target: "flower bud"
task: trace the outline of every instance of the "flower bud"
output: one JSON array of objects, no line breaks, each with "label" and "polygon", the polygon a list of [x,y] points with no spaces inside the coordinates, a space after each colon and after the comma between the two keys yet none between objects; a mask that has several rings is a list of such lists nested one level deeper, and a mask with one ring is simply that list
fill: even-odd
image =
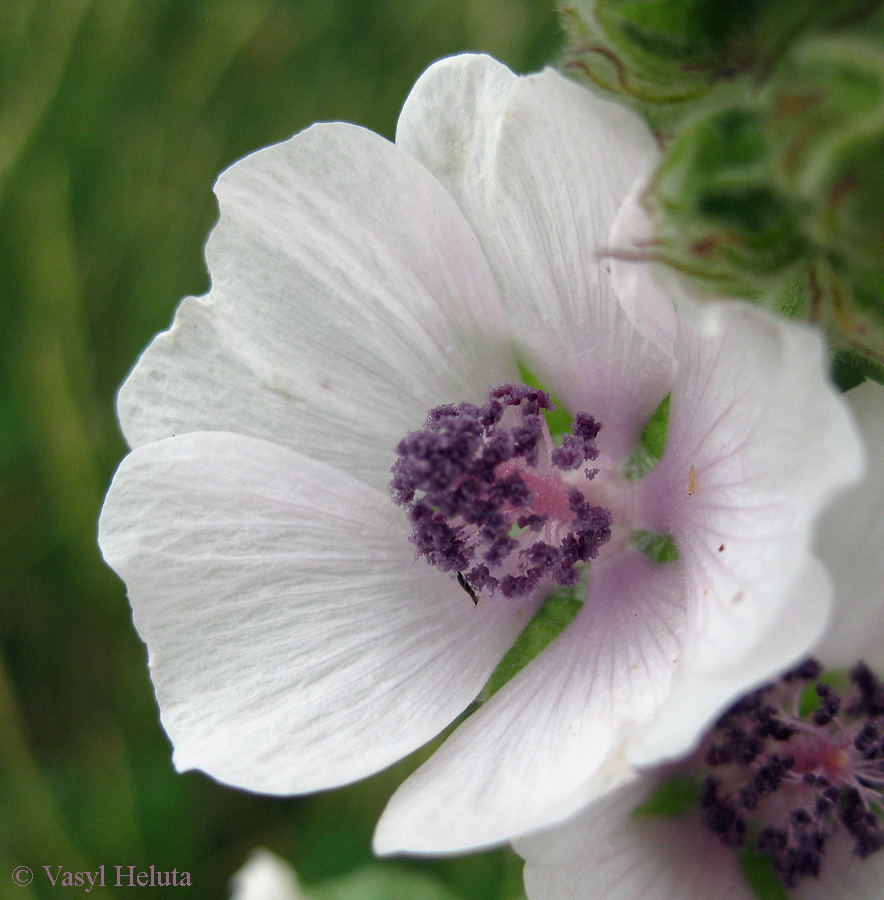
[{"label": "flower bud", "polygon": [[747,80],[755,83],[765,78],[791,43],[805,35],[865,17],[870,7],[868,0],[829,0],[825,5],[813,0],[615,0],[565,0],[559,5],[570,46],[564,63],[604,89],[620,95],[644,112],[654,124],[666,124],[702,103],[710,89],[729,91],[734,84],[745,94]]}]

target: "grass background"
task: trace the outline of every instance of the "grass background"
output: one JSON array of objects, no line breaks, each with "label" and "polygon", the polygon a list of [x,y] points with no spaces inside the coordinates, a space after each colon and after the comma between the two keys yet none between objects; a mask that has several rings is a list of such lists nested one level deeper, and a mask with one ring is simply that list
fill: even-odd
[{"label": "grass background", "polygon": [[[294,863],[307,886],[350,871],[370,860],[369,835],[385,800],[413,761],[351,788],[302,799],[269,799],[227,789],[196,773],[176,775],[158,719],[142,646],[133,630],[122,584],[102,563],[95,542],[97,514],[110,477],[125,451],[113,410],[114,392],[154,333],[167,327],[179,299],[209,288],[201,249],[218,212],[210,186],[221,169],[255,148],[284,138],[316,120],[352,120],[392,138],[399,106],[419,73],[436,58],[465,50],[485,50],[523,73],[552,58],[560,37],[551,0],[30,0],[5,0],[0,6],[0,564],[0,895],[30,900],[70,893],[48,888],[42,865],[94,870],[101,864],[190,871],[189,898],[224,898],[229,878],[253,847],[266,845]],[[521,867],[509,853],[497,852],[456,859],[397,862],[397,866],[424,869],[467,899],[492,900],[518,895]],[[12,885],[11,871],[26,864],[38,873],[29,888]]]}]

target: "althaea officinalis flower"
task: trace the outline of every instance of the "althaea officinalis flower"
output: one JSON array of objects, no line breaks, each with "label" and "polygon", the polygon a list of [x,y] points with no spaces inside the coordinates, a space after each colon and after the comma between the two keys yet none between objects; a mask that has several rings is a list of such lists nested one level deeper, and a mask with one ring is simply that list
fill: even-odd
[{"label": "althaea officinalis flower", "polygon": [[[630,277],[605,260],[618,207],[656,162],[655,141],[639,119],[549,71],[522,78],[485,56],[460,56],[435,64],[421,77],[403,107],[394,144],[355,125],[321,124],[232,165],[217,181],[220,217],[205,249],[213,286],[206,297],[185,299],[170,330],[153,340],[120,392],[119,415],[132,452],[121,464],[103,510],[99,537],[105,557],[126,582],[177,767],[202,769],[227,784],[275,794],[302,793],[344,784],[379,770],[430,740],[469,706],[551,590],[580,591],[581,609],[565,631],[484,703],[395,794],[375,834],[377,851],[446,852],[487,845],[559,820],[629,776],[634,763],[680,753],[730,700],[801,656],[824,626],[830,585],[812,550],[814,526],[830,499],[861,472],[861,451],[847,406],[827,381],[824,345],[816,332],[737,303],[673,306],[660,295],[653,341],[633,325],[620,303]],[[626,470],[650,420],[669,395],[668,433],[662,459],[640,478]],[[524,388],[526,378],[544,386],[573,421],[572,437],[552,437],[545,414],[547,394]],[[664,563],[639,546],[638,535],[662,537],[675,551]]]}]

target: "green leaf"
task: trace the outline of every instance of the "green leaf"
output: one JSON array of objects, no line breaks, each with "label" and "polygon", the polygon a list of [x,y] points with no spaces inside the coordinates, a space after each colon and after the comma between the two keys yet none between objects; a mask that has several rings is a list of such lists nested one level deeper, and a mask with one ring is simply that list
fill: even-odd
[{"label": "green leaf", "polygon": [[633,812],[634,816],[682,817],[697,808],[703,787],[702,781],[692,776],[675,776],[660,784],[654,792],[639,806]]},{"label": "green leaf", "polygon": [[770,855],[758,853],[750,848],[741,852],[738,857],[740,866],[753,893],[760,900],[789,900],[786,890],[782,883],[777,876]]},{"label": "green leaf", "polygon": [[631,544],[646,555],[658,562],[666,562],[678,560],[679,556],[675,543],[670,536],[646,530],[634,530],[631,536]]},{"label": "green leaf", "polygon": [[520,377],[523,383],[533,388],[545,391],[555,405],[555,409],[551,411],[545,411],[544,414],[552,439],[570,432],[572,420],[572,416],[557,397],[550,392],[522,361],[518,361]]},{"label": "green leaf", "polygon": [[479,700],[483,702],[488,699],[541,652],[573,621],[583,604],[587,589],[587,582],[583,579],[575,587],[557,589],[549,595],[498,665],[480,694]]},{"label": "green leaf", "polygon": [[653,414],[644,430],[638,443],[632,453],[623,465],[622,470],[624,476],[630,481],[636,481],[644,476],[654,468],[662,456],[665,447],[670,411],[670,395],[667,394]]}]

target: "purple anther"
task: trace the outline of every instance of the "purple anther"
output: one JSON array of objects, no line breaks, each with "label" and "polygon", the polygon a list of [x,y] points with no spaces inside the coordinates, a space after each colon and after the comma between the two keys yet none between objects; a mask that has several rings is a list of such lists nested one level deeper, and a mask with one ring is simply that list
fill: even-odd
[{"label": "purple anther", "polygon": [[591,415],[579,413],[559,447],[553,447],[543,413],[554,408],[546,392],[523,385],[506,384],[492,390],[481,408],[468,403],[442,405],[429,411],[423,428],[409,433],[398,445],[390,486],[394,501],[407,509],[412,527],[411,541],[430,564],[463,580],[474,594],[489,596],[498,590],[507,598],[532,594],[543,581],[572,586],[579,578],[577,566],[597,557],[600,547],[610,538],[611,512],[589,502],[575,484],[587,485],[598,470],[574,471],[599,456],[595,441],[601,426]]}]

